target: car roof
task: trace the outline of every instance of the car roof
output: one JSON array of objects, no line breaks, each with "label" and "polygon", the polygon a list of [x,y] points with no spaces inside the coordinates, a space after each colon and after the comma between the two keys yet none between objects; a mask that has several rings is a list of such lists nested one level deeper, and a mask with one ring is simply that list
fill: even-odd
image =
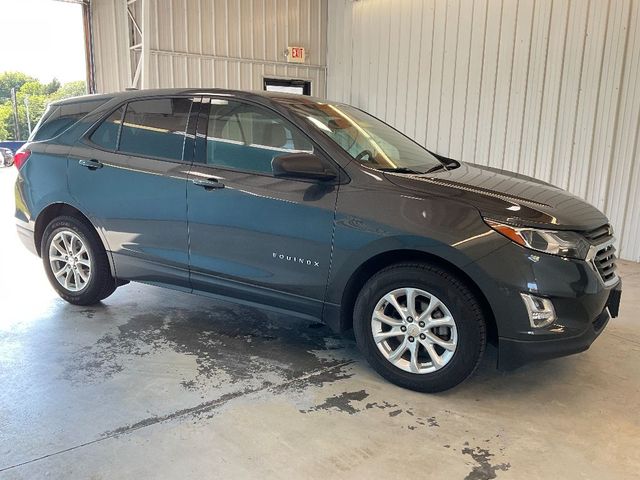
[{"label": "car roof", "polygon": [[115,97],[115,94],[90,94],[88,95],[78,96],[57,100],[50,103],[51,106],[65,105],[77,103],[88,102],[100,100],[109,100]]},{"label": "car roof", "polygon": [[[326,100],[314,97],[279,92],[257,91],[250,91],[227,89],[205,88],[165,88],[163,89],[134,89],[108,94],[96,94],[70,98],[53,102],[52,105],[60,105],[81,102],[93,101],[102,99],[107,100],[117,98],[120,100],[127,100],[142,97],[165,96],[176,95],[180,96],[189,95],[223,95],[243,99],[265,100],[280,103],[309,103],[326,102]],[[279,100],[287,100],[282,102]]]}]

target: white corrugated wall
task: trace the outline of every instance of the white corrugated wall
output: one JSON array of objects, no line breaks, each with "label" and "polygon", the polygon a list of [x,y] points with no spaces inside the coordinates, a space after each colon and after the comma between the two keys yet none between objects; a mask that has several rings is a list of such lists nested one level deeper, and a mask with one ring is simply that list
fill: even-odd
[{"label": "white corrugated wall", "polygon": [[127,39],[127,19],[125,7],[126,0],[91,0],[91,14],[93,34],[93,46],[95,69],[95,81],[99,93],[125,89],[129,84],[128,72],[128,65],[129,61]]},{"label": "white corrugated wall", "polygon": [[638,143],[640,124],[640,0],[329,0],[327,96],[368,110],[439,153],[471,162],[522,172],[564,187],[605,211],[614,225],[622,258],[640,261],[640,167]]},{"label": "white corrugated wall", "polygon": [[[313,94],[323,96],[326,91],[326,60],[327,0],[150,0],[150,87],[207,87],[253,89],[262,89],[263,76],[311,80]],[[94,50],[97,91],[102,92],[122,90],[128,86],[131,72],[128,62],[126,0],[92,0],[92,23],[94,30]],[[306,51],[306,64],[287,64],[284,52],[288,46],[303,46]]]}]

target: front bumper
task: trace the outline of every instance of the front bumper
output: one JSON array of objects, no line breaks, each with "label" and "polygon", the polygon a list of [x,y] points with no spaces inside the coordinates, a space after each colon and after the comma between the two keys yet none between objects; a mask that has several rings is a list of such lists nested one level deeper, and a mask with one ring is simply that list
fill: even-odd
[{"label": "front bumper", "polygon": [[513,370],[529,362],[554,358],[580,353],[588,349],[595,340],[604,330],[611,318],[617,316],[618,312],[621,290],[621,280],[610,292],[609,298],[604,309],[581,334],[571,337],[563,337],[545,340],[521,340],[509,338],[499,338],[498,363],[498,368],[502,370]]},{"label": "front bumper", "polygon": [[[485,295],[493,312],[497,329],[498,351],[498,367],[506,370],[516,368],[530,361],[546,359],[577,353],[586,350],[603,330],[611,317],[616,317],[621,291],[621,279],[614,285],[605,285],[597,271],[585,261],[566,259],[555,256],[535,253],[511,243],[476,262],[468,270],[476,275],[476,281]],[[552,300],[558,319],[549,327],[537,329],[531,327],[525,306],[520,295],[521,291]]]}]

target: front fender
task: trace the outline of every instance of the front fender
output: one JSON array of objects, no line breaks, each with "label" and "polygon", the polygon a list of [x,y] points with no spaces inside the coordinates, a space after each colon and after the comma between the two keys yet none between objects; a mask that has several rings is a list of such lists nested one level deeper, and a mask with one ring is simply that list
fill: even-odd
[{"label": "front fender", "polygon": [[410,258],[420,254],[436,257],[462,270],[470,264],[509,243],[507,239],[488,227],[476,209],[468,205],[440,198],[436,199],[411,197],[400,198],[389,196],[388,202],[384,201],[373,203],[384,207],[374,212],[379,219],[346,213],[337,213],[336,217],[332,266],[325,299],[328,304],[340,305],[350,280],[362,266],[382,256],[388,257],[393,253],[393,258]]}]

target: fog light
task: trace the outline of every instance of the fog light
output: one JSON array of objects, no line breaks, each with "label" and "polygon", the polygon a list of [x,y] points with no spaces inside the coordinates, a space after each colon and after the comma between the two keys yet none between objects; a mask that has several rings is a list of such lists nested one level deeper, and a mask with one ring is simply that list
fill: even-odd
[{"label": "fog light", "polygon": [[536,328],[543,328],[553,323],[557,319],[554,307],[551,300],[524,293],[521,293],[521,296],[527,309],[531,327]]}]

